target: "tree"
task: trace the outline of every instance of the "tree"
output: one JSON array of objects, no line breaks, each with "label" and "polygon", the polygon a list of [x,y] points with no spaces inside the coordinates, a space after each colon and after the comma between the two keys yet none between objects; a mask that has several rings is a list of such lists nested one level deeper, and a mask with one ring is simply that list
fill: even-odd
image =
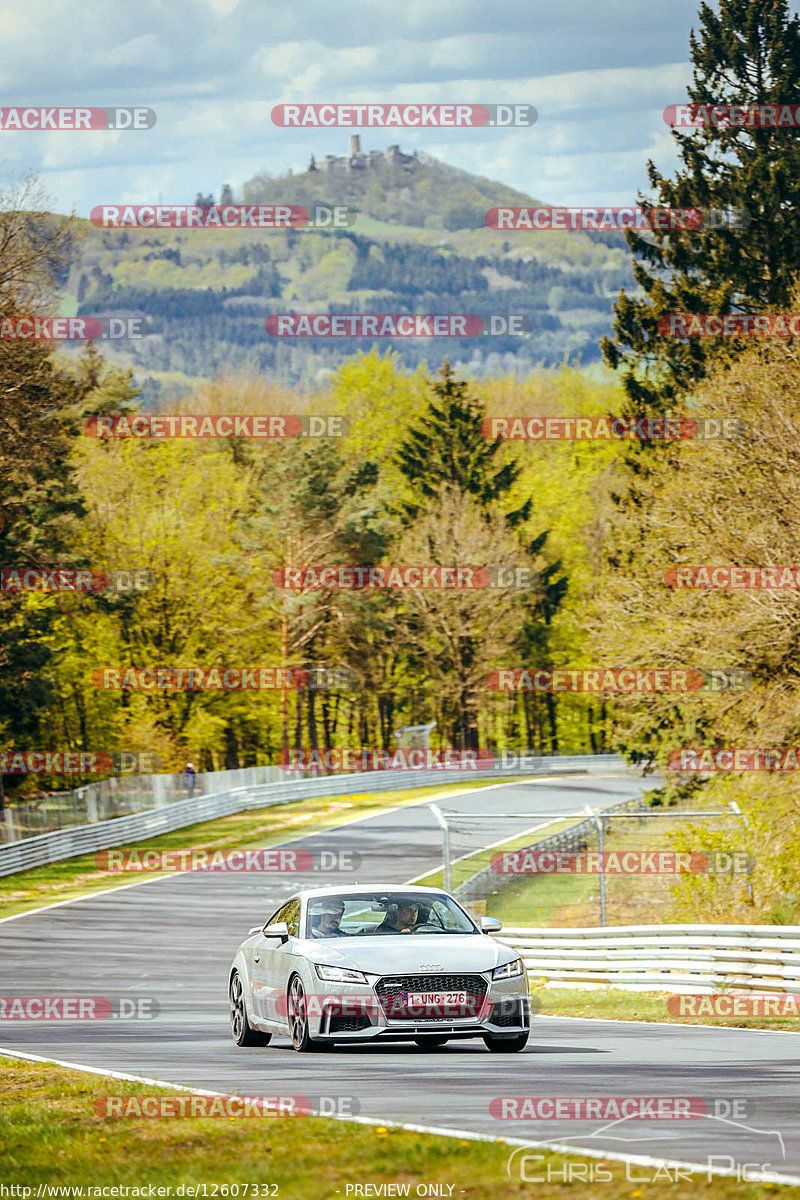
[{"label": "tree", "polygon": [[[480,507],[486,510],[509,492],[519,475],[519,467],[512,459],[499,466],[495,462],[500,443],[488,440],[480,428],[487,411],[482,402],[469,395],[467,383],[458,379],[446,359],[440,371],[441,378],[430,385],[434,396],[423,416],[408,432],[397,453],[398,466],[407,483],[428,501],[436,500],[444,487],[455,487],[473,498]],[[532,504],[528,499],[521,508],[506,515],[509,525],[518,525],[530,515]],[[404,506],[408,518],[413,520],[421,505],[412,501]]]},{"label": "tree", "polygon": [[[682,748],[795,747],[800,736],[797,663],[800,650],[800,594],[795,577],[800,529],[800,424],[796,402],[800,383],[800,352],[793,340],[775,339],[751,346],[729,367],[711,372],[697,395],[710,417],[739,417],[748,429],[742,438],[714,442],[684,441],[670,458],[657,458],[641,483],[642,503],[638,510],[620,509],[613,520],[612,537],[616,566],[606,571],[587,621],[605,661],[640,667],[723,669],[742,671],[736,687],[616,698],[616,744],[631,758],[667,769],[671,752]],[[747,819],[755,858],[755,899],[767,918],[793,897],[794,922],[800,890],[800,859],[797,852],[798,801],[795,771],[759,770],[751,772],[716,772],[704,786],[709,807],[719,809],[736,800]],[[682,910],[670,915],[677,920],[750,920],[740,886],[738,898],[718,888],[715,895],[688,883]],[[736,586],[710,585],[714,566],[745,568]],[[691,827],[692,849],[716,849],[710,833]],[[711,568],[705,579],[689,569],[704,567]],[[773,567],[772,582],[759,569]]]},{"label": "tree", "polygon": [[[505,542],[514,548],[510,559],[541,567],[539,559],[548,534],[541,529],[532,539],[526,529],[534,507],[530,496],[517,507],[509,509],[510,497],[522,470],[516,459],[509,457],[502,463],[500,442],[487,439],[482,426],[487,411],[483,401],[469,394],[467,382],[457,380],[447,360],[440,371],[441,379],[431,384],[434,397],[420,420],[410,428],[396,455],[399,470],[412,491],[412,498],[402,505],[406,520],[411,526],[435,520],[436,512],[444,512],[444,496],[452,506],[459,497],[469,501],[491,529],[500,518],[510,536]],[[462,746],[476,748],[478,736],[476,680],[472,665],[481,661],[480,639],[483,635],[475,623],[464,619],[454,629],[457,647],[450,656],[459,681],[459,734]],[[518,609],[518,626],[529,626],[528,643],[532,644],[531,624],[550,623],[542,604],[557,608],[564,594],[564,582],[556,577],[561,564],[554,564],[544,580],[538,571],[525,598],[527,609]],[[496,536],[484,549],[486,554],[473,565],[497,565],[501,542]],[[519,645],[520,633],[509,632],[510,641]],[[432,552],[436,539],[429,537]],[[501,609],[495,592],[495,604]]]},{"label": "tree", "polygon": [[[74,538],[84,507],[74,474],[71,455],[97,383],[92,353],[83,356],[77,371],[68,369],[54,357],[52,344],[39,340],[0,339],[0,565],[37,568],[76,565]],[[34,181],[29,179],[0,198],[0,327],[12,328],[17,319],[48,316],[54,309],[54,288],[62,282],[70,262],[74,235],[73,223],[45,212],[45,198]],[[53,696],[47,673],[54,608],[25,593],[0,592],[0,730],[20,746],[31,745],[41,732],[49,728],[48,705]]]},{"label": "tree", "polygon": [[[448,735],[450,745],[473,749],[478,747],[480,697],[487,692],[487,675],[506,651],[525,617],[525,603],[531,597],[514,588],[488,585],[450,589],[422,588],[393,593],[388,599],[395,611],[394,644],[403,650],[406,661],[405,683],[418,672],[424,682],[429,719],[435,716],[439,732]],[[453,486],[442,489],[435,506],[430,506],[407,528],[392,557],[397,563],[470,567],[513,563],[520,552],[517,538],[499,513],[488,513],[466,492]]]},{"label": "tree", "polygon": [[[260,477],[261,499],[259,510],[242,521],[241,536],[249,551],[260,559],[267,578],[287,567],[304,567],[329,563],[367,565],[378,562],[386,546],[382,511],[373,494],[379,476],[375,463],[349,460],[333,438],[316,441],[289,441],[261,463]],[[347,594],[311,587],[296,590],[274,586],[259,598],[259,607],[280,628],[281,666],[309,669],[330,665],[330,657],[337,643],[336,629],[347,624],[345,614],[352,604]],[[303,708],[305,703],[310,746],[316,751],[318,734],[315,691],[311,688],[296,691],[295,734],[297,749],[302,746]],[[282,690],[281,735],[284,755],[289,751],[289,698],[286,689]],[[327,740],[327,717],[323,710],[323,725]]]},{"label": "tree", "polygon": [[257,605],[265,585],[260,571],[236,540],[238,522],[252,506],[256,471],[237,462],[224,442],[191,439],[86,441],[76,455],[86,511],[79,536],[101,568],[126,567],[150,571],[150,585],[140,592],[74,597],[72,603],[78,649],[76,670],[59,654],[57,679],[68,706],[81,691],[94,733],[105,741],[111,733],[131,744],[132,727],[175,764],[190,750],[209,766],[229,762],[233,742],[245,741],[248,754],[254,742],[271,740],[268,724],[275,693],[214,690],[105,691],[91,673],[94,668],[193,667],[208,670],[268,665],[276,660],[277,637]]},{"label": "tree", "polygon": [[[750,214],[747,228],[628,231],[626,237],[634,256],[634,278],[644,295],[629,295],[623,288],[616,306],[615,337],[601,342],[606,361],[614,368],[622,367],[630,412],[649,415],[667,410],[705,376],[713,362],[737,356],[747,340],[734,338],[674,338],[659,331],[659,318],[674,313],[750,313],[784,307],[792,297],[800,243],[800,128],[738,125],[726,123],[673,133],[682,165],[672,180],[664,177],[651,160],[647,176],[661,206],[727,214],[739,211]],[[787,0],[721,0],[719,14],[704,2],[700,8],[700,34],[690,36],[693,81],[688,90],[691,105],[783,105],[800,103],[800,20],[790,16]]]}]

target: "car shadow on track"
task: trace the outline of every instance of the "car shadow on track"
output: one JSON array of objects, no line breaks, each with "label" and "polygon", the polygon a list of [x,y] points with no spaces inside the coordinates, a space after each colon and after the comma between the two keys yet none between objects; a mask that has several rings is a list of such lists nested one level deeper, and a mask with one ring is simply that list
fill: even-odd
[{"label": "car shadow on track", "polygon": [[[390,1054],[412,1056],[429,1057],[435,1054],[461,1054],[470,1053],[484,1055],[490,1053],[486,1048],[479,1044],[468,1044],[463,1042],[459,1045],[455,1041],[451,1044],[430,1049],[424,1049],[412,1044],[399,1043],[391,1044],[336,1044],[314,1052],[314,1057],[333,1054],[383,1056]],[[610,1053],[611,1051],[597,1048],[568,1046],[538,1045],[530,1044],[524,1049],[516,1054],[573,1054]],[[290,1042],[274,1043],[264,1052],[268,1054],[274,1050],[284,1050],[294,1052]]]}]

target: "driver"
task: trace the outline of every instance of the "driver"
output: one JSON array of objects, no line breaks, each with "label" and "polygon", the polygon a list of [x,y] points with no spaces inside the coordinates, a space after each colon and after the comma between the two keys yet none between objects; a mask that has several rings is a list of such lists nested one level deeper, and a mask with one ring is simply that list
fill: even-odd
[{"label": "driver", "polygon": [[374,933],[383,934],[411,933],[413,928],[417,924],[419,908],[417,902],[410,900],[402,900],[390,905],[382,922],[375,928]]},{"label": "driver", "polygon": [[319,915],[311,915],[311,938],[330,938],[348,936],[345,932],[340,929],[340,925],[344,912],[345,906],[343,901],[335,898],[323,902]]}]

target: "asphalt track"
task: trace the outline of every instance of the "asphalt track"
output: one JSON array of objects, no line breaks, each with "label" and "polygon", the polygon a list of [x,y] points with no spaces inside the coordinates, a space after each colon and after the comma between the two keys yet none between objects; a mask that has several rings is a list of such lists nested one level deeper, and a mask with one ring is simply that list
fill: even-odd
[{"label": "asphalt track", "polygon": [[[53,1022],[0,1020],[0,1047],[227,1094],[308,1096],[316,1108],[324,1097],[341,1097],[338,1110],[377,1119],[571,1147],[579,1151],[702,1164],[735,1170],[740,1164],[796,1182],[800,1176],[800,1041],[795,1034],[558,1018],[536,1018],[525,1053],[491,1056],[480,1041],[454,1042],[431,1054],[412,1046],[339,1047],[322,1054],[296,1055],[287,1039],[274,1039],[269,1048],[237,1049],[229,1038],[226,989],[229,964],[239,941],[299,886],[354,882],[352,874],[316,872],[309,874],[186,872],[0,921],[0,989],[5,996],[75,995],[153,997],[161,1008],[156,1019]],[[312,851],[358,851],[357,882],[407,882],[441,865],[440,833],[424,801],[283,843]],[[645,787],[637,775],[621,774],[524,781],[449,797],[441,806],[461,812],[498,812],[476,835],[484,844],[519,833],[528,823],[502,819],[502,811],[535,814],[617,803]],[[717,1115],[686,1121],[499,1120],[490,1115],[490,1100],[499,1097],[701,1097]]]}]

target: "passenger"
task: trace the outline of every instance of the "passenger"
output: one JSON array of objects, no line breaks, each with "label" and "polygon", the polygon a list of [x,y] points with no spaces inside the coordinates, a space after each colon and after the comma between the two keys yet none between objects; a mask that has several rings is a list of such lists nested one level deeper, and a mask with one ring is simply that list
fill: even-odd
[{"label": "passenger", "polygon": [[349,936],[339,928],[344,912],[345,905],[343,901],[336,899],[323,902],[322,911],[317,915],[311,915],[311,938],[328,938]]}]

